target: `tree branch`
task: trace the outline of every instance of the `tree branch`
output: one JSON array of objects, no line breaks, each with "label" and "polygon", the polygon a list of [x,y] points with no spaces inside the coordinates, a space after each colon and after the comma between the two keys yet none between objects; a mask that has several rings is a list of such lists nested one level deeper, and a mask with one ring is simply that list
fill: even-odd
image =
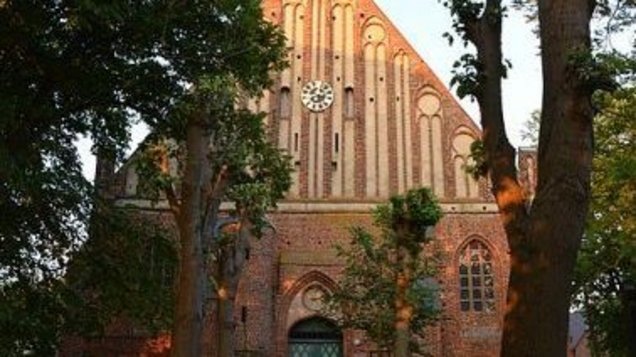
[{"label": "tree branch", "polygon": [[[181,206],[173,185],[171,183],[166,187],[164,189],[164,193],[165,193],[171,210],[175,217],[180,220]],[[167,148],[164,143],[160,148],[160,153],[159,162],[156,164],[161,174],[167,176],[171,176],[170,171],[170,162],[168,156],[168,152]]]},{"label": "tree branch", "polygon": [[214,231],[223,197],[229,183],[228,174],[228,166],[224,164],[218,174],[214,176],[209,184],[208,193],[206,199],[206,203],[204,219],[203,221],[205,242],[203,246],[205,251],[210,251],[215,239],[214,235]]},{"label": "tree branch", "polygon": [[181,210],[180,204],[173,186],[171,185],[164,190],[166,196],[169,203],[170,209],[176,218],[179,219]]}]

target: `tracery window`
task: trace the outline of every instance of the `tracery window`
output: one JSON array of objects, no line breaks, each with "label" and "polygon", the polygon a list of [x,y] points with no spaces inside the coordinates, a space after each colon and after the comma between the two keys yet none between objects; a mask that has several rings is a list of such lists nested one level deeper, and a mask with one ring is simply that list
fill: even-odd
[{"label": "tracery window", "polygon": [[459,257],[460,298],[460,306],[462,311],[494,311],[495,307],[494,287],[493,264],[492,254],[485,244],[478,240],[474,239],[469,242],[462,250]]},{"label": "tracery window", "polygon": [[293,326],[289,333],[288,339],[289,357],[311,357],[315,356],[326,357],[343,357],[343,352],[342,339],[343,341],[342,331],[332,322],[324,318],[316,316],[299,322]]}]

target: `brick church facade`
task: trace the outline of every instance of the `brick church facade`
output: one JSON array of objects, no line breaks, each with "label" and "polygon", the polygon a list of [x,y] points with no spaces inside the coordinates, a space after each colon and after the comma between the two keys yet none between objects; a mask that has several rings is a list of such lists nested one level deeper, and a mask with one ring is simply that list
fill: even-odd
[{"label": "brick church facade", "polygon": [[[253,243],[248,263],[240,284],[236,305],[236,348],[251,356],[303,356],[303,351],[309,351],[308,356],[372,356],[374,347],[361,332],[339,330],[321,317],[315,298],[334,289],[343,268],[333,249],[335,243],[349,241],[348,226],[371,224],[370,210],[390,196],[421,186],[430,187],[439,198],[445,215],[434,231],[443,251],[444,261],[438,280],[441,290],[442,320],[428,331],[429,350],[433,356],[498,356],[508,272],[508,247],[501,223],[486,180],[476,181],[464,171],[471,143],[481,135],[480,130],[462,109],[447,89],[372,0],[263,0],[264,15],[271,21],[280,25],[288,37],[290,67],[276,77],[274,86],[259,99],[250,101],[250,108],[268,113],[266,119],[272,139],[294,158],[293,185],[287,197],[269,217],[277,231]],[[164,205],[153,206],[136,195],[137,175],[132,165],[125,165],[118,173],[116,190],[119,204],[137,206],[148,213],[170,218]],[[536,176],[534,157],[531,152],[521,151],[519,162],[522,181],[531,188]],[[108,355],[126,355],[122,351]]]}]

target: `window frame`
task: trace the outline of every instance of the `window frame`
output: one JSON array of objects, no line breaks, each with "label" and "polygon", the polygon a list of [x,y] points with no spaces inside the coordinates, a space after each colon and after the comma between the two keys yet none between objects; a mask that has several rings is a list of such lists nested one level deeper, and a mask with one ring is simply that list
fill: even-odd
[{"label": "window frame", "polygon": [[459,310],[464,313],[492,313],[496,311],[497,305],[495,282],[495,269],[496,263],[492,248],[481,239],[476,237],[472,237],[463,244],[459,250],[456,261],[457,263],[458,292]]}]

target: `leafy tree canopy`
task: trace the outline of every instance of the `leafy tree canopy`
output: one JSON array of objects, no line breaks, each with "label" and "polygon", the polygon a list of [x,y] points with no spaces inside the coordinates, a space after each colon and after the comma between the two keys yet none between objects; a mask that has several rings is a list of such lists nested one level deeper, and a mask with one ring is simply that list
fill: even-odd
[{"label": "leafy tree canopy", "polygon": [[629,356],[628,347],[630,340],[627,317],[629,315],[625,293],[628,286],[636,286],[636,220],[633,214],[633,208],[636,204],[636,149],[634,145],[636,138],[636,91],[633,87],[600,96],[599,104],[602,109],[601,114],[595,118],[596,130],[596,148],[592,181],[592,199],[586,232],[576,267],[574,305],[582,307],[591,333],[592,348],[597,354],[606,353],[613,356]]},{"label": "leafy tree canopy", "polygon": [[108,2],[78,1],[5,1],[0,9],[0,109],[4,116],[0,124],[0,208],[9,215],[0,225],[0,234],[4,248],[0,260],[4,280],[34,275],[34,268],[48,275],[61,265],[55,261],[82,238],[80,226],[86,223],[90,206],[88,182],[81,175],[79,159],[74,144],[78,135],[90,135],[97,147],[120,159],[128,138],[131,123],[140,118],[155,129],[167,126],[175,107],[188,92],[189,84],[195,83],[204,75],[232,75],[246,90],[254,90],[269,81],[268,71],[283,50],[283,39],[274,27],[263,20],[259,2],[255,0],[228,0],[187,3],[176,1],[155,1],[133,2],[121,0]]},{"label": "leafy tree canopy", "polygon": [[[70,255],[77,250],[87,236],[89,217],[95,205],[91,184],[81,175],[81,165],[74,143],[79,135],[89,136],[95,144],[95,150],[114,162],[122,160],[131,124],[141,120],[157,132],[179,131],[174,117],[193,96],[191,89],[205,78],[232,78],[246,92],[253,94],[270,82],[269,72],[283,64],[279,60],[284,52],[284,38],[274,26],[264,21],[258,0],[225,0],[186,2],[167,0],[137,1],[30,1],[9,0],[0,2],[0,131],[0,211],[4,212],[0,225],[0,287],[5,299],[16,303],[4,305],[0,317],[3,335],[27,339],[34,336],[50,345],[56,340],[44,338],[44,334],[5,334],[12,326],[3,323],[23,316],[25,326],[32,324],[31,331],[54,325],[45,321],[45,314],[31,314],[35,304],[54,312],[58,309],[59,295],[49,294],[60,282]],[[48,297],[49,305],[36,302],[42,296]],[[19,352],[27,344],[15,343]],[[85,251],[101,252],[87,247]]]},{"label": "leafy tree canopy", "polygon": [[[413,307],[410,323],[410,333],[415,335],[422,334],[425,327],[435,321],[440,311],[439,293],[435,278],[439,264],[439,253],[430,234],[430,229],[441,219],[441,209],[429,189],[410,190],[405,196],[395,196],[390,199],[390,203],[378,206],[374,213],[374,222],[381,235],[378,236],[362,227],[351,227],[351,241],[349,245],[336,247],[338,254],[345,262],[344,272],[335,292],[327,298],[327,313],[335,319],[343,327],[364,330],[370,338],[382,348],[391,349],[396,339],[396,300],[398,293],[396,278],[398,274],[408,271],[410,276],[406,294],[407,304]],[[397,259],[405,250],[409,259]],[[418,350],[415,338],[410,345],[413,350]]]}]

